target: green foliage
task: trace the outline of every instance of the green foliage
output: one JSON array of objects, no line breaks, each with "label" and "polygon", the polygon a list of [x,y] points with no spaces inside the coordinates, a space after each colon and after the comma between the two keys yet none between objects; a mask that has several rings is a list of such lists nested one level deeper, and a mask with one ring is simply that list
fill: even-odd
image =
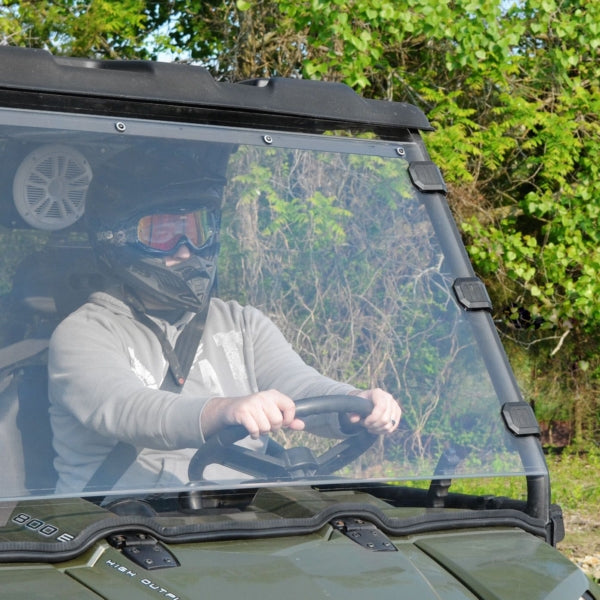
[{"label": "green foliage", "polygon": [[386,0],[357,0],[341,3],[314,0],[310,2],[279,2],[280,9],[305,33],[311,50],[304,61],[304,75],[339,79],[369,95],[414,100],[425,108],[438,130],[428,141],[429,148],[445,171],[447,179],[459,185],[474,182],[491,207],[486,219],[478,215],[465,224],[474,260],[484,275],[499,272],[513,292],[521,294],[529,309],[560,327],[567,320],[585,332],[596,330],[600,321],[600,310],[597,304],[599,259],[597,225],[598,170],[597,143],[599,107],[597,53],[600,42],[600,6],[581,8],[578,3],[530,0],[502,12],[500,3],[465,0],[453,3],[413,0],[400,7]]},{"label": "green foliage", "polygon": [[209,67],[217,79],[243,80],[249,78],[267,76],[298,76],[305,50],[302,35],[298,33],[290,20],[279,9],[277,1],[266,0],[147,0],[148,25],[155,31],[160,31],[163,48],[183,60],[197,61]]},{"label": "green foliage", "polygon": [[89,57],[124,58],[150,58],[154,54],[147,48],[146,29],[145,0],[0,0],[0,38],[6,44],[45,48],[58,55]]},{"label": "green foliage", "polygon": [[[340,3],[315,0],[302,2],[279,1],[279,7],[305,33],[309,50],[303,64],[305,76],[341,80],[369,96],[412,101],[424,108],[437,130],[427,137],[428,148],[442,168],[451,188],[450,202],[461,223],[476,270],[485,278],[497,309],[496,318],[513,341],[535,351],[536,376],[553,385],[552,398],[560,398],[580,438],[585,430],[594,434],[600,405],[591,399],[597,387],[597,334],[600,324],[600,254],[598,248],[598,218],[600,207],[599,85],[600,5],[570,1],[530,0],[509,5],[497,2],[410,0],[399,5],[383,0],[351,0],[341,12]],[[527,311],[540,326],[534,333],[515,328],[517,309]],[[531,396],[541,414],[548,396]],[[523,386],[531,391],[530,373],[523,373]]]}]

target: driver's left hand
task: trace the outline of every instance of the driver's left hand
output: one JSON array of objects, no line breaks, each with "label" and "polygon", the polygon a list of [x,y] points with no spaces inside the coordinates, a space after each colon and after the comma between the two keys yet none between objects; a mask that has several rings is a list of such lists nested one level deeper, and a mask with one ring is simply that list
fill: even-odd
[{"label": "driver's left hand", "polygon": [[373,404],[373,410],[370,415],[362,419],[359,415],[353,414],[349,415],[349,419],[351,423],[359,423],[365,427],[370,433],[377,434],[389,434],[396,430],[401,419],[402,411],[398,403],[391,394],[380,388],[375,388],[356,392],[355,395],[371,400]]}]

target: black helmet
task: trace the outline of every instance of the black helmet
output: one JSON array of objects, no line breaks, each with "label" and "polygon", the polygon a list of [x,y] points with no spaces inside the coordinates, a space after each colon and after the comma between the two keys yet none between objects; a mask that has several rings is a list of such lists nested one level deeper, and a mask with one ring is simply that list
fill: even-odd
[{"label": "black helmet", "polygon": [[[109,269],[112,276],[118,278],[145,308],[182,308],[199,311],[209,299],[215,282],[222,198],[227,162],[232,149],[231,145],[212,143],[165,142],[155,143],[147,141],[140,145],[117,153],[97,168],[88,195],[86,217],[90,241],[101,263]],[[165,265],[165,256],[175,253],[182,244],[187,245],[191,255],[189,259],[170,267]]]}]

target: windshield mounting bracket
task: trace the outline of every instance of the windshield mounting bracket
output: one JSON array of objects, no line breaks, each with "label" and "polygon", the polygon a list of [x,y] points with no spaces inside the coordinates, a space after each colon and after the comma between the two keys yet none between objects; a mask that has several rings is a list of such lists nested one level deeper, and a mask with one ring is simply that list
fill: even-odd
[{"label": "windshield mounting bracket", "polygon": [[355,517],[336,518],[330,523],[334,528],[364,548],[368,549],[375,552],[390,551],[397,551],[396,547],[385,534],[372,523]]},{"label": "windshield mounting bracket", "polygon": [[176,567],[180,566],[179,562],[171,552],[153,537],[146,533],[118,533],[107,538],[110,545],[118,549],[128,558],[137,565],[147,570],[151,570]]}]

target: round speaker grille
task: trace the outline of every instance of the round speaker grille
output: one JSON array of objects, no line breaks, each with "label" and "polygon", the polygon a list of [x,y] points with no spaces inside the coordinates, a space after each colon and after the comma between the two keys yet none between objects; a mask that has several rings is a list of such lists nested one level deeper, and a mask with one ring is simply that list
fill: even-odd
[{"label": "round speaker grille", "polygon": [[88,162],[80,152],[73,148],[63,145],[53,144],[39,147],[26,156],[17,170],[13,184],[13,197],[16,208],[23,219],[30,225],[39,229],[52,231],[62,229],[73,224],[84,214],[86,194],[92,178],[92,172]]}]

